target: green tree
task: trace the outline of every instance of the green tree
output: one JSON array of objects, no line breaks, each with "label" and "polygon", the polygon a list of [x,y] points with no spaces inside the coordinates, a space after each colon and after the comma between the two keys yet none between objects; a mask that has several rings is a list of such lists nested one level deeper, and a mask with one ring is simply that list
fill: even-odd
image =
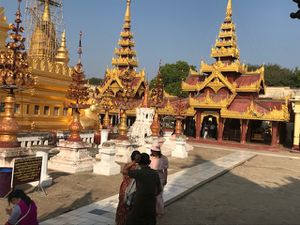
[{"label": "green tree", "polygon": [[97,85],[97,86],[102,84],[103,80],[104,79],[93,77],[88,80],[90,85]]},{"label": "green tree", "polygon": [[[174,64],[166,64],[162,66],[161,66],[160,70],[162,77],[164,85],[165,91],[170,94],[176,96],[185,97],[189,94],[187,93],[182,93],[181,90],[181,82],[186,79],[189,73],[190,69],[194,69],[195,71],[195,66],[190,66],[187,62],[183,61],[178,61]],[[153,88],[156,84],[156,78],[154,78],[150,83],[150,88]]]},{"label": "green tree", "polygon": [[[281,66],[277,64],[269,64],[265,65],[265,77],[266,85],[269,86],[284,86],[293,87],[295,88],[300,87],[300,73],[297,67],[295,70],[294,70],[287,68]],[[250,65],[248,66],[249,70],[254,70],[260,67],[261,66],[254,65]]]}]

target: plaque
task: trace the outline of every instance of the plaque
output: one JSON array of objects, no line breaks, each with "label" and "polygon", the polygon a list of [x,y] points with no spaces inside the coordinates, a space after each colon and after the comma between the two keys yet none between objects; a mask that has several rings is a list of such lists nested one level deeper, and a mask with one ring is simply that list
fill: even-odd
[{"label": "plaque", "polygon": [[42,157],[24,157],[26,158],[21,158],[15,159],[13,171],[12,180],[12,188],[16,187],[15,186],[29,183],[37,181],[40,181],[41,172],[42,164]]}]

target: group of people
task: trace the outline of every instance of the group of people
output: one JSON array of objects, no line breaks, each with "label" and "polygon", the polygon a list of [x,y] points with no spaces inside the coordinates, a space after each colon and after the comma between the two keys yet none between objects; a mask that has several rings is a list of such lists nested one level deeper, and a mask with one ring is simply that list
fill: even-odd
[{"label": "group of people", "polygon": [[119,196],[119,202],[116,214],[116,225],[156,225],[156,217],[164,215],[164,210],[163,191],[164,187],[167,183],[168,169],[168,158],[161,153],[160,145],[153,145],[151,148],[151,155],[134,151],[131,155],[131,162],[125,165],[122,171],[123,176],[123,180],[120,187]]},{"label": "group of people", "polygon": [[[116,225],[156,225],[156,218],[164,214],[164,210],[163,191],[164,187],[167,183],[168,169],[168,158],[161,153],[160,145],[153,145],[151,148],[151,155],[137,151],[132,152],[131,157],[131,162],[125,165],[122,171],[123,176],[123,180],[120,187],[119,196],[119,202],[116,214]],[[22,190],[13,190],[8,196],[8,200],[9,206],[6,210],[9,218],[5,225],[38,225],[36,204]]]}]

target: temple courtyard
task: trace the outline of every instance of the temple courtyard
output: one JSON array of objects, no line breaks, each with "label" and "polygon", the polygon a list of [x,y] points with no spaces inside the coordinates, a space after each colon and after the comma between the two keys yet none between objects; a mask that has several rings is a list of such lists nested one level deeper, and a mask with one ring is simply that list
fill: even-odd
[{"label": "temple courtyard", "polygon": [[[168,184],[165,191],[166,211],[165,216],[159,219],[158,224],[162,225],[177,224],[262,224],[297,224],[300,218],[297,210],[300,206],[300,197],[298,193],[300,186],[300,156],[286,152],[267,152],[221,146],[198,144],[190,154],[188,159],[175,159],[170,157],[170,174]],[[54,178],[54,184],[46,190],[47,196],[31,187],[26,187],[31,197],[37,202],[40,221],[44,221],[42,225],[59,224],[63,225],[88,224],[114,224],[114,214],[118,200],[117,195],[122,175],[108,177],[96,175],[89,173],[81,173],[73,175],[51,171],[50,175]],[[4,223],[5,218],[4,209],[7,204],[2,198],[0,202],[2,208],[0,215],[0,223]]]}]

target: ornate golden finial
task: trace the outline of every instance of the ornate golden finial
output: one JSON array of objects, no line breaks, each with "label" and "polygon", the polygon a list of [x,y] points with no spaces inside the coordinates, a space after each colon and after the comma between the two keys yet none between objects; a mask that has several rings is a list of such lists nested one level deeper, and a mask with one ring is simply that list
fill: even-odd
[{"label": "ornate golden finial", "polygon": [[131,0],[127,0],[127,3],[125,15],[124,19],[125,23],[130,23],[131,21],[131,15],[130,10]]},{"label": "ornate golden finial", "polygon": [[45,0],[45,4],[44,11],[42,18],[42,21],[46,22],[50,22],[51,21],[50,8],[49,0]]},{"label": "ornate golden finial", "polygon": [[227,8],[226,15],[226,20],[229,20],[227,19],[231,20],[232,14],[232,0],[228,0]]},{"label": "ornate golden finial", "polygon": [[82,60],[82,36],[83,34],[81,30],[79,36],[79,46],[77,54],[78,52],[78,62],[75,67],[75,70],[80,73],[84,72],[83,71]]},{"label": "ornate golden finial", "polygon": [[115,49],[115,53],[116,57],[112,58],[112,65],[119,69],[123,71],[127,69],[131,70],[136,67],[138,67],[138,61],[136,57],[136,52],[134,49],[135,44],[133,40],[133,35],[131,31],[131,15],[130,10],[131,0],[127,0],[127,4],[126,9],[124,20],[123,30],[120,35],[121,37],[118,43],[119,47],[119,48]]},{"label": "ornate golden finial", "polygon": [[148,108],[149,105],[148,104],[149,90],[149,85],[147,81],[145,81],[145,89],[144,96],[142,104],[143,109],[144,108]]},{"label": "ornate golden finial", "polygon": [[17,122],[14,115],[15,103],[15,90],[21,91],[25,89],[34,84],[34,82],[28,62],[24,44],[25,40],[22,35],[24,29],[21,25],[21,13],[20,8],[21,0],[18,0],[18,7],[17,11],[15,15],[15,23],[8,26],[12,32],[10,34],[10,40],[6,46],[9,50],[9,51],[4,50],[0,52],[0,57],[1,61],[0,66],[0,85],[1,89],[7,91],[3,102],[5,103],[3,116],[0,119],[0,147],[11,148],[18,147],[19,145],[17,138],[17,133],[19,129]]},{"label": "ornate golden finial", "polygon": [[57,50],[57,54],[55,58],[56,60],[56,62],[66,65],[69,63],[69,54],[68,50],[66,46],[66,34],[65,30],[62,34],[61,39],[61,43],[59,49]]}]

